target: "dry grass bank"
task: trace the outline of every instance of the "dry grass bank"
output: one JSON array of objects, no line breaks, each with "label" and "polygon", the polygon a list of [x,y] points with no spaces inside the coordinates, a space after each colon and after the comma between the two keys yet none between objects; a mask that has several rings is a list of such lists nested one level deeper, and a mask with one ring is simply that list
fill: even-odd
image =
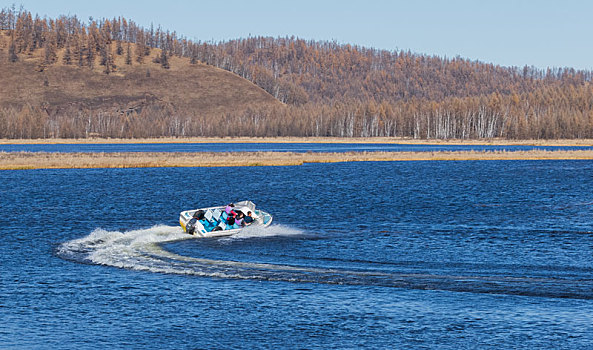
[{"label": "dry grass bank", "polygon": [[371,144],[375,143],[394,144],[442,145],[524,145],[547,146],[593,146],[593,139],[570,139],[548,140],[515,140],[499,139],[477,140],[461,140],[457,139],[441,140],[431,140],[389,137],[355,138],[315,137],[276,137],[272,138],[244,137],[218,137],[212,138],[204,137],[180,138],[167,137],[161,138],[123,139],[99,138],[71,139],[0,139],[0,144],[103,144],[152,143],[364,143]]},{"label": "dry grass bank", "polygon": [[329,153],[257,152],[245,152],[223,153],[216,152],[194,153],[136,153],[132,152],[118,153],[64,153],[0,152],[0,170],[79,168],[122,168],[145,167],[213,167],[236,166],[277,166],[300,165],[304,163],[324,163],[362,161],[414,161],[447,160],[533,160],[556,159],[593,159],[593,151],[538,151],[496,152],[363,152]]}]

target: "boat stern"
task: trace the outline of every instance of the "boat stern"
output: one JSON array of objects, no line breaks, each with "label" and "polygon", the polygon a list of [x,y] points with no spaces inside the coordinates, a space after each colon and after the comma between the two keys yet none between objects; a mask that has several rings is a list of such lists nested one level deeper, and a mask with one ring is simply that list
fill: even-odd
[{"label": "boat stern", "polygon": [[186,226],[188,221],[190,220],[192,216],[190,214],[191,211],[185,211],[180,213],[179,223],[182,228],[184,232],[187,232]]}]

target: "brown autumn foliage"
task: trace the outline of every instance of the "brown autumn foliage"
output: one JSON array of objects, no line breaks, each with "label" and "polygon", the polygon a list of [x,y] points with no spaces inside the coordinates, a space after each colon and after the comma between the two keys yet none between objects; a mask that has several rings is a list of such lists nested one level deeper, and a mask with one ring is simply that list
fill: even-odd
[{"label": "brown autumn foliage", "polygon": [[84,23],[75,17],[62,16],[56,19],[34,17],[27,11],[10,8],[0,10],[0,138],[95,137],[119,137],[128,138],[177,136],[218,137],[223,136],[408,137],[422,139],[486,139],[491,138],[524,139],[593,138],[593,72],[568,68],[541,70],[530,67],[504,67],[458,58],[445,58],[400,51],[394,52],[328,42],[307,41],[295,38],[253,37],[217,43],[195,42],[159,28],[144,29],[123,18],[105,19]]}]

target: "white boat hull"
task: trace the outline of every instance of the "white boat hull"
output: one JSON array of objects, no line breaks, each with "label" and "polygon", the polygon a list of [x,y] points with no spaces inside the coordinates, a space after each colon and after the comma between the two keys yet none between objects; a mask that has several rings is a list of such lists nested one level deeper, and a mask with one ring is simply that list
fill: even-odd
[{"label": "white boat hull", "polygon": [[[273,217],[269,213],[256,209],[254,203],[247,201],[235,203],[234,210],[239,210],[246,214],[250,210],[254,220],[250,225],[242,227],[236,228],[227,227],[222,218],[225,206],[221,206],[195,209],[181,212],[179,221],[181,226],[185,232],[201,237],[217,237],[234,235],[240,232],[247,227],[267,227],[272,223]],[[188,232],[187,225],[198,210],[203,210],[206,214],[207,225],[203,225],[201,221],[195,221],[192,232]],[[216,227],[221,227],[217,229],[212,229]]]}]

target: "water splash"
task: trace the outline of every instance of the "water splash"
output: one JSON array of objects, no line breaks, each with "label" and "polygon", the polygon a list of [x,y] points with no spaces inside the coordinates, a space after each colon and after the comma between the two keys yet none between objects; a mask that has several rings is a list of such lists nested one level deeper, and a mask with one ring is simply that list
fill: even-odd
[{"label": "water splash", "polygon": [[304,231],[289,226],[283,225],[273,225],[268,227],[254,226],[249,226],[245,228],[236,234],[226,237],[221,239],[229,241],[243,239],[258,238],[274,237],[283,236],[293,236],[304,235]]},{"label": "water splash", "polygon": [[191,238],[178,227],[162,226],[155,226],[151,228],[125,232],[115,231],[108,231],[98,228],[85,237],[69,241],[62,244],[57,248],[57,255],[67,259],[87,263],[140,270],[149,270],[157,272],[165,272],[154,263],[159,260],[150,257],[162,250],[159,245],[168,242]]},{"label": "water splash", "polygon": [[[83,263],[87,263],[143,271],[227,278],[259,278],[253,274],[253,269],[262,270],[274,270],[293,269],[289,267],[282,267],[275,265],[234,262],[182,256],[168,251],[162,248],[163,244],[171,242],[189,239],[201,239],[183,233],[180,227],[162,226],[155,226],[151,228],[126,232],[114,231],[107,231],[99,228],[91,232],[88,236],[63,243],[57,248],[56,254],[65,259]],[[302,231],[279,225],[274,225],[267,228],[256,227],[247,229],[233,236],[216,238],[223,241],[261,237],[302,234]],[[263,276],[267,279],[271,276]]]},{"label": "water splash", "polygon": [[[311,283],[340,284],[391,287],[413,289],[443,290],[461,292],[504,294],[586,299],[593,299],[593,281],[589,279],[577,278],[569,276],[555,278],[533,277],[517,274],[506,275],[468,272],[463,274],[445,273],[446,269],[437,274],[421,272],[390,270],[377,270],[372,266],[355,269],[322,267],[322,262],[313,267],[220,260],[183,256],[164,250],[163,244],[170,242],[197,238],[186,234],[178,227],[156,226],[147,229],[124,232],[96,229],[87,236],[63,243],[57,249],[57,255],[65,259],[81,262],[157,273],[190,275],[207,277]],[[303,231],[282,225],[273,225],[268,228],[249,228],[236,235],[218,239],[231,244],[233,240],[277,236],[291,236],[303,234]]]}]

